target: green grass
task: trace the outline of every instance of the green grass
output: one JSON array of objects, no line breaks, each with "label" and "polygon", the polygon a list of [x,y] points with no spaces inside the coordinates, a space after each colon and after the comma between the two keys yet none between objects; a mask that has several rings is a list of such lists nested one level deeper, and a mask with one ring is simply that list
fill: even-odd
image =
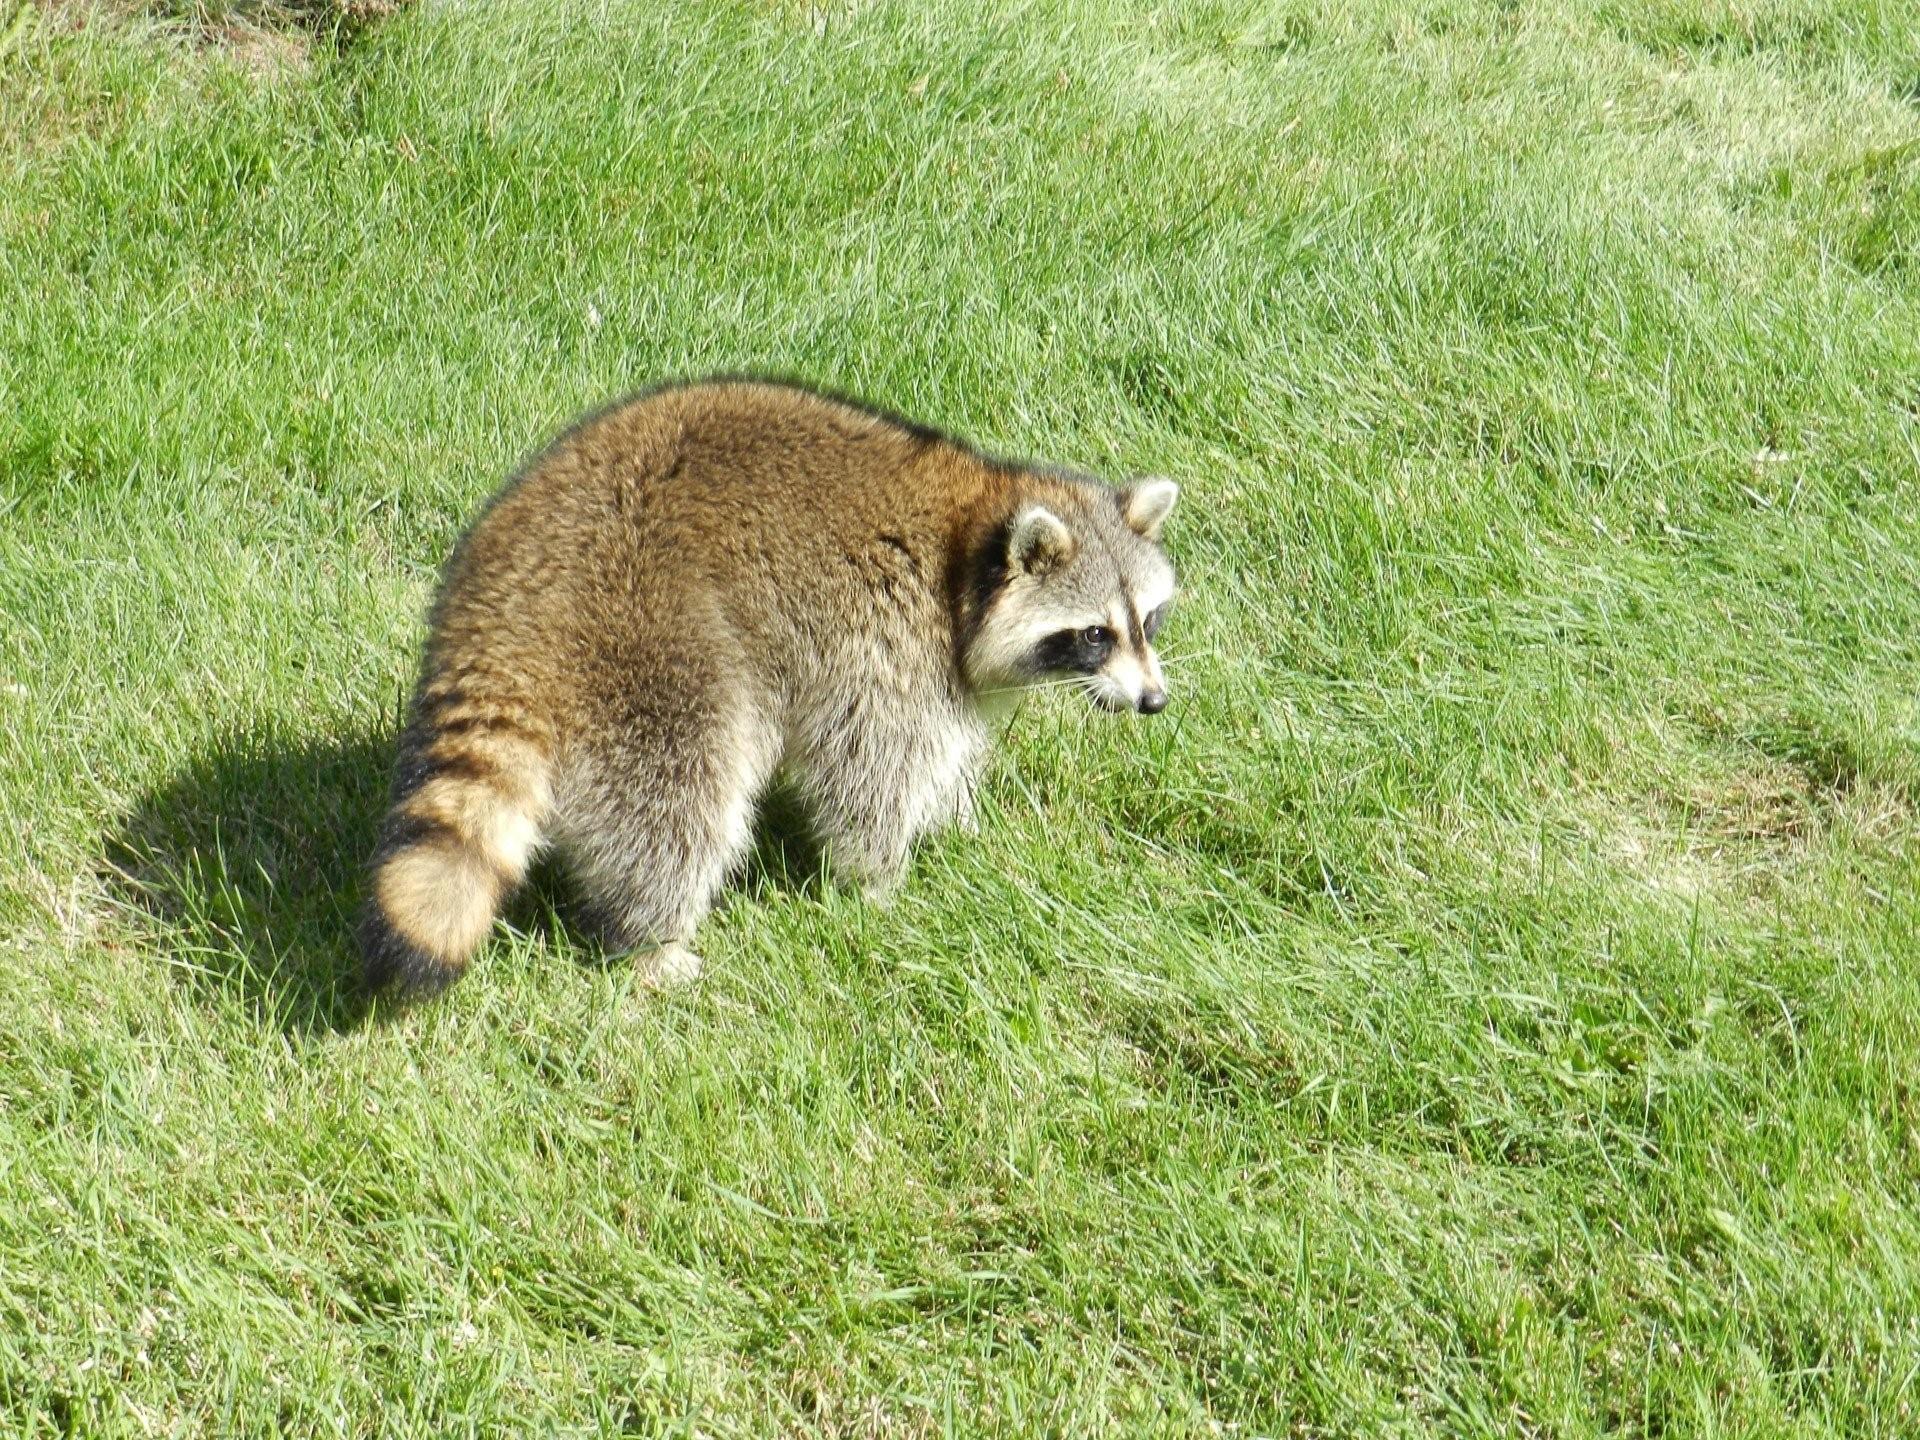
[{"label": "green grass", "polygon": [[[197,27],[1,5],[0,38],[0,1428],[10,1434],[1225,1433],[1250,1435],[1899,1436],[1920,1424],[1920,14],[1903,0],[1563,3],[428,4],[340,43],[252,48]],[[660,997],[571,940],[537,891],[445,1003],[368,1023],[352,993],[349,922],[435,569],[477,501],[570,414],[658,377],[746,367],[813,377],[1005,449],[1184,482],[1171,540],[1187,596],[1165,639],[1176,703],[1158,722],[1115,722],[1051,700],[1020,711],[992,776],[982,834],[929,846],[894,908],[878,912],[764,855],[702,934],[708,978]]]}]

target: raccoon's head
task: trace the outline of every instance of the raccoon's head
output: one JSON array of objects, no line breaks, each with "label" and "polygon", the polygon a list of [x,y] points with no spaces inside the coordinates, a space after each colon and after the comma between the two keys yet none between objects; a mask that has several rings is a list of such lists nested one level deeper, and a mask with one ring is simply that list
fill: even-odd
[{"label": "raccoon's head", "polygon": [[1175,573],[1157,542],[1179,492],[1173,480],[1155,477],[1118,490],[1087,480],[1066,483],[1022,504],[992,539],[978,566],[977,601],[963,660],[969,680],[984,697],[1049,683],[1075,684],[1106,709],[1153,714],[1166,708],[1166,689],[1153,641],[1172,603]]}]

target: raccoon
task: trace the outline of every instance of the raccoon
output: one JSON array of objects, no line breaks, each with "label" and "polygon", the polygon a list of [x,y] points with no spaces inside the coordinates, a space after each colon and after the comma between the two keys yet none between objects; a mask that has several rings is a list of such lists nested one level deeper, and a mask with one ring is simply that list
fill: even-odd
[{"label": "raccoon", "polygon": [[611,949],[643,953],[650,980],[690,979],[700,964],[688,941],[748,843],[759,800],[777,777],[800,799],[834,874],[882,897],[902,875],[914,838],[948,821],[972,827],[973,786],[996,710],[1033,685],[1070,683],[1107,710],[1158,713],[1167,699],[1154,641],[1174,596],[1175,574],[1158,541],[1179,490],[1158,476],[1119,489],[1072,471],[1013,463],[855,402],[775,381],[719,380],[661,389],[620,402],[567,430],[490,501],[446,564],[376,853],[360,933],[369,989],[430,993],[457,979],[538,849],[553,846],[574,875],[590,916]]}]

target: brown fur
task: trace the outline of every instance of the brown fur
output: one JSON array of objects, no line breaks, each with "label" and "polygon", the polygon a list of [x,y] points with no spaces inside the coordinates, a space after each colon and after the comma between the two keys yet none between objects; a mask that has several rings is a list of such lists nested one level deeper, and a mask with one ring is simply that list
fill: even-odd
[{"label": "brown fur", "polygon": [[[555,843],[571,863],[611,944],[675,948],[687,938],[746,841],[755,803],[776,771],[793,776],[837,867],[878,888],[897,876],[914,833],[968,809],[967,782],[986,736],[979,715],[983,677],[968,671],[967,653],[1008,584],[1007,531],[1022,508],[1040,504],[1108,551],[1150,543],[1127,528],[1129,491],[987,458],[930,432],[796,387],[730,380],[656,391],[592,416],[558,439],[492,501],[447,565],[374,871],[363,935],[370,984],[432,989],[457,977],[539,844]],[[1140,663],[1153,664],[1135,621]]]}]

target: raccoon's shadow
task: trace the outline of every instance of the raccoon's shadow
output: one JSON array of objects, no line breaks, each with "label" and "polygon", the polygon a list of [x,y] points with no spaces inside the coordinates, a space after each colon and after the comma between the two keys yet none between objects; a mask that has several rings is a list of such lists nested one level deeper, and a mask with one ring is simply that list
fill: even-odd
[{"label": "raccoon's shadow", "polygon": [[224,737],[188,768],[142,796],[106,839],[104,871],[110,889],[148,923],[180,982],[210,994],[237,994],[262,1021],[288,1032],[344,1031],[362,1024],[370,1009],[359,982],[354,926],[363,873],[385,802],[394,753],[392,738],[364,733],[333,739],[284,740],[271,734],[237,732]]},{"label": "raccoon's shadow", "polygon": [[797,795],[783,783],[776,783],[763,797],[757,813],[752,846],[739,869],[715,902],[724,905],[737,895],[759,896],[771,891],[794,892],[817,897],[833,887],[823,847],[816,838],[809,815]]},{"label": "raccoon's shadow", "polygon": [[[261,1021],[288,1033],[343,1031],[362,1025],[374,1010],[360,983],[355,927],[367,863],[387,800],[396,743],[391,733],[357,733],[335,738],[282,739],[269,732],[233,732],[180,773],[143,795],[105,839],[103,874],[110,891],[142,920],[180,982],[210,995],[238,995]],[[717,900],[774,890],[815,892],[827,882],[798,804],[778,790],[766,799],[746,863]],[[562,946],[585,963],[620,963],[621,955],[602,951],[560,864],[543,858],[506,910],[510,924]]]}]

